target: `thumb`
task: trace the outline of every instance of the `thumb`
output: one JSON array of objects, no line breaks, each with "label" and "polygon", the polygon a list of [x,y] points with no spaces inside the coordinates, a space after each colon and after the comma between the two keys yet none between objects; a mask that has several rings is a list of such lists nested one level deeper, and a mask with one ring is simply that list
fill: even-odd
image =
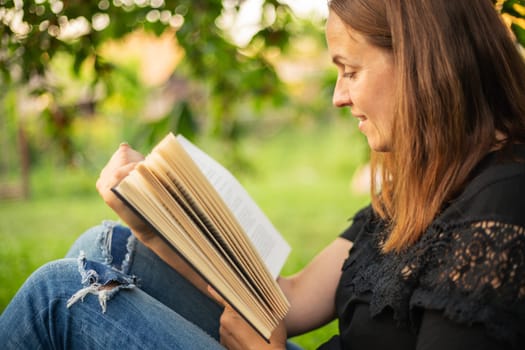
[{"label": "thumb", "polygon": [[210,285],[208,285],[207,288],[207,290],[211,297],[217,301],[221,306],[225,307],[229,306],[228,304],[220,294]]}]

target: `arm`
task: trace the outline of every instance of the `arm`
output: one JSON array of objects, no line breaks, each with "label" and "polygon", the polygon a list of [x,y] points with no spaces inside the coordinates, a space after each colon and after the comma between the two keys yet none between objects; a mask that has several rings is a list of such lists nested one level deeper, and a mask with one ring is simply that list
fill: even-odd
[{"label": "arm", "polygon": [[134,150],[128,144],[121,144],[101,172],[96,184],[97,190],[106,203],[128,226],[136,237],[146,246],[153,251],[162,259],[202,291],[207,294],[207,285],[205,281],[182,259],[156,234],[152,232],[148,225],[131,211],[110,189],[116,185],[135,168],[138,163],[144,159],[142,155]]},{"label": "arm", "polygon": [[341,268],[344,261],[348,256],[348,252],[352,246],[352,242],[342,238],[338,238],[325,248],[302,270],[298,273],[288,278],[279,278],[279,283],[281,287],[291,304],[291,308],[285,319],[286,326],[289,337],[306,332],[319,327],[334,319],[335,315],[335,293],[341,274]]},{"label": "arm", "polygon": [[[285,348],[287,330],[294,335],[317,327],[331,320],[334,316],[334,303],[335,291],[341,272],[341,266],[352,245],[350,241],[338,238],[326,248],[303,270],[297,274],[288,278],[280,278],[279,283],[292,304],[291,310],[285,321],[286,325],[282,323],[273,334],[271,344],[266,344],[262,340],[240,316],[227,305],[221,319],[221,343],[232,349],[236,348],[247,349],[243,344],[255,345],[255,349],[263,349],[265,345],[272,349]],[[157,235],[119,199],[110,189],[116,185],[135,168],[136,164],[145,158],[126,144],[122,144],[102,171],[96,184],[97,190],[106,203],[129,227],[138,239],[203,292],[209,294],[206,282],[188,265]],[[222,302],[219,297],[215,296],[218,301]]]},{"label": "arm", "polygon": [[212,296],[225,307],[220,320],[220,329],[221,343],[229,349],[261,349],[273,350],[286,348],[286,340],[288,336],[300,334],[318,327],[333,319],[335,315],[335,292],[341,273],[342,264],[348,255],[348,251],[352,246],[352,242],[342,238],[338,238],[323,250],[300,272],[288,278],[279,278],[278,282],[291,303],[291,308],[284,321],[276,329],[273,333],[269,344],[265,343],[262,339],[218,294],[211,292]]}]

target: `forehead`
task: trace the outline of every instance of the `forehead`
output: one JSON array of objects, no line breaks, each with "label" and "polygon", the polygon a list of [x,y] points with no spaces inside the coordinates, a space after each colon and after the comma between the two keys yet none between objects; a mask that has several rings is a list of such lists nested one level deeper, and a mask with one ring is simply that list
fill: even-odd
[{"label": "forehead", "polygon": [[371,46],[365,39],[363,35],[353,29],[345,23],[344,23],[342,19],[332,11],[330,11],[326,23],[326,38],[329,50],[333,53],[348,51],[348,48],[355,48],[357,49],[361,46]]},{"label": "forehead", "polygon": [[393,64],[393,56],[391,51],[372,44],[367,40],[365,36],[348,25],[336,14],[331,10],[326,23],[326,37],[328,48],[334,62],[339,63],[370,66],[374,64]]}]

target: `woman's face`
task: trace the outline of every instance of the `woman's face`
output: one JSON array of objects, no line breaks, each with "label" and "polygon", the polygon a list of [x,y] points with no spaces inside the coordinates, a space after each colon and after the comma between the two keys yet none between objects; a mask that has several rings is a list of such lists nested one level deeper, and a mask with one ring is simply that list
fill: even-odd
[{"label": "woman's face", "polygon": [[369,146],[376,152],[386,152],[391,149],[392,141],[392,135],[394,100],[394,70],[393,55],[386,50],[370,44],[357,32],[345,24],[336,14],[331,11],[328,17],[326,28],[327,43],[332,59],[338,70],[337,81],[333,95],[333,104],[338,107],[350,107],[353,116],[359,120],[359,129],[367,138]]}]

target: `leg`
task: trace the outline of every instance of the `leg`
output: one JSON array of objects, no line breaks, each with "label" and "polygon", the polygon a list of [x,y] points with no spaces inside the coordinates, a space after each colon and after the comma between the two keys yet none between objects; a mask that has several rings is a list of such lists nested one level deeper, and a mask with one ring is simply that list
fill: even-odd
[{"label": "leg", "polygon": [[[101,225],[93,227],[78,238],[68,253],[67,257],[76,257],[83,251],[87,259],[110,265],[126,274],[138,276],[140,289],[191,322],[195,324],[216,339],[219,339],[218,329],[220,316],[222,312],[221,308],[189,283],[151,251],[133,237],[129,229],[114,222],[108,221]],[[288,341],[287,350],[300,350],[300,347]]]},{"label": "leg", "polygon": [[192,285],[173,269],[132,236],[130,230],[113,222],[104,222],[104,224],[90,229],[77,240],[68,253],[67,257],[77,257],[82,250],[87,259],[109,265],[127,275],[137,277],[140,289],[152,297],[173,310],[178,314],[198,326],[216,339],[218,338],[219,319],[223,309]]},{"label": "leg", "polygon": [[91,349],[166,349],[170,348],[181,349],[221,349],[220,344],[202,330],[144,292],[137,288],[122,291],[108,303],[106,312],[102,313],[97,299],[88,295],[83,302],[79,302],[67,309],[66,304],[71,295],[83,287],[80,282],[77,261],[73,259],[66,259],[44,265],[28,279],[0,317],[0,342],[8,349],[58,348]]}]

